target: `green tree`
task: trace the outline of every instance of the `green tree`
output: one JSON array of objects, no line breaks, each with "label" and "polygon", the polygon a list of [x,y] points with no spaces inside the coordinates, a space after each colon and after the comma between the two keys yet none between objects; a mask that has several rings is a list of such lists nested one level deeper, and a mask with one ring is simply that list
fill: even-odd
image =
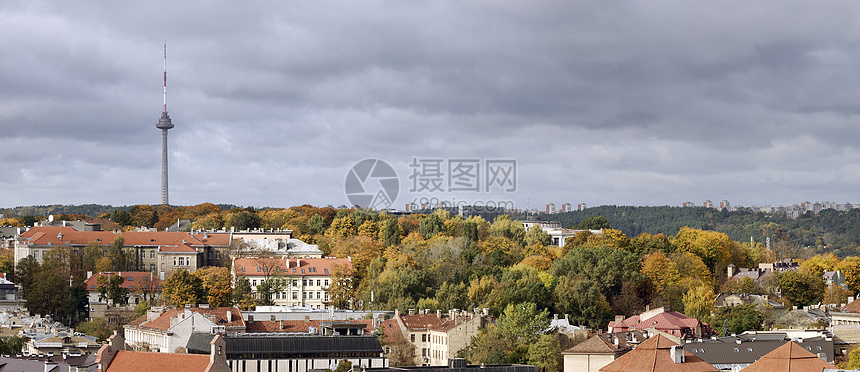
[{"label": "green tree", "polygon": [[517,267],[505,270],[499,282],[499,285],[493,288],[488,301],[483,305],[491,308],[494,313],[499,313],[505,309],[510,304],[522,303],[527,302],[535,304],[543,308],[551,306],[551,297],[552,291],[555,286],[554,278],[547,276],[550,280],[545,282],[539,271],[530,267]]},{"label": "green tree", "polygon": [[514,348],[514,344],[508,338],[501,336],[496,325],[491,325],[480,330],[477,336],[473,337],[465,352],[465,357],[470,364],[504,364],[509,363],[509,354],[511,354]]},{"label": "green tree", "polygon": [[397,219],[392,217],[385,220],[384,225],[382,232],[382,242],[384,247],[395,246],[400,244],[401,231]]},{"label": "green tree", "polygon": [[112,266],[112,271],[130,271],[134,270],[133,263],[130,262],[129,257],[124,250],[125,241],[121,234],[113,240],[108,251],[108,257],[110,258]]},{"label": "green tree", "polygon": [[578,224],[572,228],[578,230],[598,230],[607,229],[611,228],[609,223],[605,217],[601,216],[592,216],[584,219]]},{"label": "green tree", "polygon": [[564,258],[554,261],[549,273],[555,277],[567,276],[588,279],[594,282],[605,296],[610,296],[620,291],[624,282],[640,283],[643,279],[639,272],[640,264],[639,257],[629,251],[604,246],[596,248],[582,248],[572,249]]},{"label": "green tree", "polygon": [[444,310],[459,309],[467,308],[467,302],[468,300],[466,283],[462,283],[456,284],[445,281],[436,293],[436,299],[439,303],[439,307]]},{"label": "green tree", "polygon": [[552,237],[548,233],[538,226],[534,226],[525,234],[524,243],[526,245],[530,245],[539,244],[543,246],[547,246],[552,244]]},{"label": "green tree", "polygon": [[257,294],[260,305],[269,306],[273,305],[273,296],[277,293],[283,291],[287,285],[286,279],[279,277],[270,277],[267,279],[262,281],[257,287]]},{"label": "green tree", "polygon": [[262,221],[260,217],[255,213],[251,211],[244,210],[236,213],[232,213],[228,219],[227,222],[228,227],[234,227],[238,230],[245,230],[256,229],[260,227]]},{"label": "green tree", "polygon": [[509,215],[499,215],[494,221],[489,229],[489,233],[492,235],[506,238],[520,245],[524,244],[524,239],[526,231],[522,223],[511,219]]},{"label": "green tree", "polygon": [[441,219],[438,214],[433,213],[421,220],[419,224],[419,233],[426,239],[430,239],[438,233],[443,231],[444,227],[443,223]]},{"label": "green tree", "polygon": [[135,310],[134,317],[135,319],[140,317],[146,315],[147,311],[151,308],[149,302],[146,300],[142,300],[135,306]]},{"label": "green tree", "polygon": [[112,303],[115,305],[124,305],[128,304],[129,290],[121,286],[124,282],[124,278],[118,275],[114,274],[109,276],[105,275],[99,276],[97,280],[98,284],[97,290],[102,298],[108,299]]},{"label": "green tree", "polygon": [[549,313],[548,309],[538,310],[536,303],[524,302],[526,303],[509,304],[501,315],[498,320],[498,326],[499,334],[517,344],[531,344],[537,341],[538,337],[548,329],[550,324]]},{"label": "green tree", "polygon": [[256,303],[253,297],[251,284],[247,277],[241,276],[237,276],[232,293],[232,303],[237,305],[244,311],[253,310],[256,305]]},{"label": "green tree", "polygon": [[793,271],[786,271],[778,275],[779,286],[784,298],[793,306],[805,306],[819,302],[824,292],[824,286],[823,279],[819,277],[812,277],[811,275]]},{"label": "green tree", "polygon": [[0,354],[7,355],[20,355],[22,352],[24,347],[27,343],[26,337],[16,336],[11,336],[9,337],[0,338]]},{"label": "green tree", "polygon": [[324,218],[319,214],[314,214],[308,221],[307,228],[307,232],[311,235],[319,235],[324,233],[326,228],[326,223]]},{"label": "green tree", "polygon": [[97,317],[89,321],[80,323],[75,330],[82,333],[95,337],[96,337],[99,342],[103,342],[114,333],[108,324],[105,318]]},{"label": "green tree", "polygon": [[599,329],[608,323],[612,315],[610,306],[605,297],[601,292],[599,286],[593,281],[586,279],[578,280],[568,276],[561,278],[553,293],[553,296],[557,310],[562,313],[571,314],[573,322],[587,326],[593,329]]},{"label": "green tree", "polygon": [[529,346],[528,353],[528,364],[536,366],[543,372],[558,372],[563,370],[563,363],[561,351],[561,345],[557,337],[552,334],[544,334],[539,337],[537,341]]},{"label": "green tree", "polygon": [[714,314],[712,324],[713,329],[724,336],[731,334],[739,334],[748,331],[759,331],[763,329],[763,324],[765,316],[762,312],[756,309],[755,304],[745,304],[747,305],[731,306],[719,308]]},{"label": "green tree", "polygon": [[64,311],[69,292],[68,278],[65,278],[55,271],[51,270],[40,270],[35,276],[35,280],[23,296],[27,303],[28,310],[32,313],[40,314],[44,316],[50,315],[57,319],[63,319],[68,317]]},{"label": "green tree", "polygon": [[162,283],[162,296],[165,304],[175,306],[183,306],[187,304],[199,304],[205,299],[203,291],[203,287],[201,279],[189,273],[185,269],[180,269],[174,271],[167,280]]}]

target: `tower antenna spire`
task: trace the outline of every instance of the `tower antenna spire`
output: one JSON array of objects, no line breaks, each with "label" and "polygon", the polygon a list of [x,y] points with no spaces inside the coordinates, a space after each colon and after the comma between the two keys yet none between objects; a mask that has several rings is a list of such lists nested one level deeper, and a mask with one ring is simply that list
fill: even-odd
[{"label": "tower antenna spire", "polygon": [[166,40],[165,38],[164,45],[164,66],[163,99],[163,103],[164,107],[163,109],[166,114],[167,110],[167,61],[166,44]]}]

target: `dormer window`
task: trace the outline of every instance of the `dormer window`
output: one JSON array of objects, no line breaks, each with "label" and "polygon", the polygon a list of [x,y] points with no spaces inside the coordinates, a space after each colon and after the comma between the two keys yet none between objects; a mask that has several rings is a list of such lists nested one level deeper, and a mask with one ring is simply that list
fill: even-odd
[{"label": "dormer window", "polygon": [[155,241],[154,237],[153,239],[150,239],[150,242],[155,242]]}]

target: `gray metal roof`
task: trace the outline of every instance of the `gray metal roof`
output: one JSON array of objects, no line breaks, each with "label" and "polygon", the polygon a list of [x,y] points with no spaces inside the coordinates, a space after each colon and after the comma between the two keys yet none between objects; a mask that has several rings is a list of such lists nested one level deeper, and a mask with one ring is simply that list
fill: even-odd
[{"label": "gray metal roof", "polygon": [[[322,353],[370,353],[381,354],[383,350],[377,336],[319,336],[297,335],[269,335],[237,334],[225,337],[227,358],[232,359],[241,354],[275,354],[284,357]],[[190,353],[199,353],[208,354],[210,350],[209,344],[214,336],[200,333],[191,335],[186,347]]]},{"label": "gray metal roof", "polygon": [[[690,342],[682,345],[685,350],[713,365],[722,364],[750,364],[789,341],[785,339],[786,334],[780,333],[773,334],[762,334],[750,335],[746,334],[730,337],[725,337],[714,340],[705,340],[701,342]],[[806,338],[798,344],[814,354],[825,354],[825,361],[832,362],[834,358],[833,342],[822,337]]]},{"label": "gray metal roof", "polygon": [[225,339],[227,344],[226,350],[228,357],[232,354],[263,354],[267,353],[290,354],[297,354],[320,353],[336,351],[343,352],[363,352],[382,353],[382,347],[377,337],[373,336],[299,336],[277,337],[229,337]]}]

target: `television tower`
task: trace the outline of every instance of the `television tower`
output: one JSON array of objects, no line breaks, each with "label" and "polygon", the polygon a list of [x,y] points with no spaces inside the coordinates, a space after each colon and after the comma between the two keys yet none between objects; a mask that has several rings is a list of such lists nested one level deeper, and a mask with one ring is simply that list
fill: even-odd
[{"label": "television tower", "polygon": [[167,63],[166,48],[166,40],[164,46],[164,73],[163,102],[163,111],[156,127],[162,130],[163,139],[162,158],[161,196],[161,205],[169,205],[168,198],[168,130],[174,128],[174,127],[168,114],[167,105],[167,74],[166,67]]}]

